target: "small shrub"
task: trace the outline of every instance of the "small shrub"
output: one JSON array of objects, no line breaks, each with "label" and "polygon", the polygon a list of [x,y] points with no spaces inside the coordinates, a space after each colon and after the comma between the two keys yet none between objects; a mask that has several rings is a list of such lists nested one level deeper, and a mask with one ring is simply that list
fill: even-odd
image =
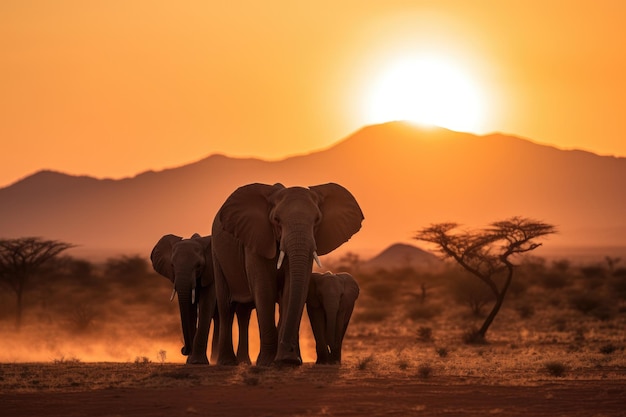
[{"label": "small shrub", "polygon": [[136,365],[147,364],[151,363],[150,359],[149,358],[144,356],[140,357],[136,357],[134,362]]},{"label": "small shrub", "polygon": [[432,341],[432,329],[429,327],[427,327],[422,326],[418,328],[417,335],[418,340],[422,342],[428,342]]},{"label": "small shrub", "polygon": [[440,358],[441,356],[442,358],[447,357],[448,353],[448,352],[447,348],[443,347],[440,347],[436,349],[436,352]]},{"label": "small shrub", "polygon": [[359,359],[357,366],[357,369],[360,370],[366,370],[373,361],[374,360],[373,355],[371,355],[362,359]]},{"label": "small shrub", "polygon": [[551,375],[555,377],[562,377],[565,375],[566,371],[566,367],[563,363],[556,361],[551,361],[544,364],[545,370]]},{"label": "small shrub", "polygon": [[600,352],[601,353],[607,355],[614,353],[615,351],[619,349],[618,347],[610,343],[609,344],[601,346],[599,350]]},{"label": "small shrub", "polygon": [[404,359],[402,359],[397,362],[397,364],[399,369],[404,370],[408,369],[409,365],[409,364],[408,360]]},{"label": "small shrub", "polygon": [[591,309],[590,315],[602,321],[609,321],[614,318],[615,313],[613,309],[609,306],[605,305],[602,305],[592,310]]},{"label": "small shrub", "polygon": [[602,303],[599,297],[593,294],[585,293],[583,294],[576,294],[570,297],[570,302],[572,306],[577,310],[585,314],[589,314],[593,310],[599,307]]},{"label": "small shrub", "polygon": [[558,272],[553,273],[547,273],[543,278],[541,282],[542,286],[546,289],[560,289],[565,287],[570,284],[570,280],[565,274]]},{"label": "small shrub", "polygon": [[433,369],[432,368],[430,364],[422,364],[418,366],[417,370],[417,374],[420,378],[424,379],[429,378],[432,374]]}]

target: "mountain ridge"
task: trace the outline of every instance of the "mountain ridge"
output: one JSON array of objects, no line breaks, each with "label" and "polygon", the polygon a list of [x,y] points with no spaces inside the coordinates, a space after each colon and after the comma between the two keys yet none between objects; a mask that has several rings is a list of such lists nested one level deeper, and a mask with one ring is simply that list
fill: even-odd
[{"label": "mountain ridge", "polygon": [[0,230],[3,237],[36,236],[64,240],[90,248],[147,253],[162,234],[171,233],[187,236],[195,232],[209,234],[213,216],[225,198],[238,186],[253,182],[308,186],[328,182],[341,183],[355,195],[365,214],[364,228],[340,249],[373,254],[395,242],[411,242],[415,230],[432,223],[450,221],[479,226],[514,215],[536,218],[556,225],[562,233],[549,239],[561,245],[626,246],[626,219],[622,212],[626,202],[621,186],[626,180],[626,158],[597,155],[587,151],[563,150],[515,136],[496,133],[480,136],[437,128],[422,128],[405,123],[393,122],[363,128],[325,149],[272,161],[255,158],[235,158],[220,154],[210,155],[188,164],[156,171],[148,170],[131,177],[116,179],[75,176],[49,170],[39,171],[0,190]]}]

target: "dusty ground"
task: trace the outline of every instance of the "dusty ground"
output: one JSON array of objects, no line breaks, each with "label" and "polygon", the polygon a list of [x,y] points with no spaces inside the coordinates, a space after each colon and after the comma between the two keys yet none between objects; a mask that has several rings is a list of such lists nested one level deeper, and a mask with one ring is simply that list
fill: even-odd
[{"label": "dusty ground", "polygon": [[[481,323],[484,316],[473,316],[465,303],[457,303],[442,284],[447,276],[435,277],[429,282],[426,300],[419,303],[421,277],[384,275],[361,278],[362,292],[344,343],[344,360],[341,366],[314,366],[314,345],[308,324],[301,326],[301,345],[306,363],[302,367],[281,369],[254,367],[185,366],[181,361],[176,304],[165,304],[170,290],[167,286],[152,307],[149,297],[105,307],[82,334],[67,325],[54,327],[42,309],[30,312],[28,326],[17,336],[6,319],[0,330],[0,417],[45,416],[317,416],[522,416],[527,417],[626,416],[626,305],[606,279],[594,283],[576,274],[560,288],[550,289],[526,277],[526,290],[511,294],[490,330],[487,345],[469,345],[463,342],[465,331]],[[591,296],[597,297],[597,304],[580,304]],[[57,299],[66,300],[73,292],[66,293]],[[171,309],[158,314],[163,305]]]},{"label": "dusty ground", "polygon": [[313,416],[318,415],[341,416],[415,415],[420,416],[482,416],[487,415],[520,416],[626,416],[626,368],[613,366],[571,371],[559,378],[545,373],[524,371],[517,375],[514,370],[503,368],[500,374],[476,376],[454,375],[438,366],[414,366],[411,362],[381,363],[369,358],[349,361],[340,366],[318,366],[308,363],[296,369],[270,369],[245,366],[233,367],[192,367],[179,364],[129,363],[85,363],[73,362],[38,364],[0,364],[0,415],[5,416],[209,416]]}]

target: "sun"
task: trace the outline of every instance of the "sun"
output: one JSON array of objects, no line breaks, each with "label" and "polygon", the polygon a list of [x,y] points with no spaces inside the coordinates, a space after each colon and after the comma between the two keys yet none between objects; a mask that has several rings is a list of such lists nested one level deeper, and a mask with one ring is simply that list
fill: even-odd
[{"label": "sun", "polygon": [[460,131],[475,132],[480,131],[484,122],[485,103],[478,85],[459,66],[441,58],[430,56],[424,56],[398,61],[387,67],[373,84],[366,102],[366,118],[371,123],[381,123],[389,121],[404,120],[425,125],[433,125]]}]

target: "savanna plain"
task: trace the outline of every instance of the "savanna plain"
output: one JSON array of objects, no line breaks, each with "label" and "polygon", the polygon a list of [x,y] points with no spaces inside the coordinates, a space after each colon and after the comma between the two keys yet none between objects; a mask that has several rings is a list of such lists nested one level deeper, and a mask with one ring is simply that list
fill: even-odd
[{"label": "savanna plain", "polygon": [[[267,368],[245,365],[233,367],[185,365],[181,352],[181,332],[176,301],[168,302],[171,284],[152,271],[146,258],[134,255],[108,259],[102,265],[64,256],[32,280],[24,294],[21,324],[16,330],[16,296],[9,291],[0,292],[0,416],[250,416],[375,416],[379,415],[454,416],[626,416],[626,266],[617,258],[582,264],[574,260],[533,257],[520,258],[507,298],[483,342],[470,341],[467,336],[482,323],[494,302],[485,285],[449,262],[429,271],[395,265],[375,270],[361,268],[356,256],[324,262],[329,270],[350,270],[360,284],[361,292],[344,341],[342,365],[315,365],[315,346],[305,311],[301,327],[301,346],[305,364],[294,368]],[[251,325],[251,342],[258,341],[254,319]],[[259,346],[251,346],[251,358],[255,357]]]}]

